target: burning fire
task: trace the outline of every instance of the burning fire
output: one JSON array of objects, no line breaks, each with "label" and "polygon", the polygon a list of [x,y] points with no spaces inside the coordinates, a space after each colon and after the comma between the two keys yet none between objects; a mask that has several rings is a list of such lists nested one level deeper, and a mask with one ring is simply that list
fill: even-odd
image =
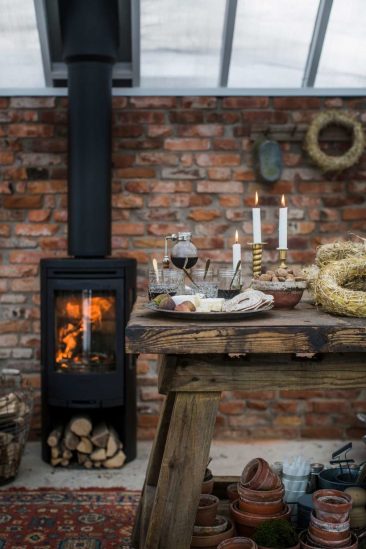
[{"label": "burning fire", "polygon": [[82,358],[81,354],[85,337],[93,331],[97,329],[101,326],[103,315],[111,309],[113,301],[111,298],[89,296],[83,297],[79,300],[69,300],[66,304],[63,313],[68,320],[58,331],[58,341],[57,343],[58,349],[56,353],[56,363],[64,366],[63,361],[72,359],[75,362],[80,362]]}]

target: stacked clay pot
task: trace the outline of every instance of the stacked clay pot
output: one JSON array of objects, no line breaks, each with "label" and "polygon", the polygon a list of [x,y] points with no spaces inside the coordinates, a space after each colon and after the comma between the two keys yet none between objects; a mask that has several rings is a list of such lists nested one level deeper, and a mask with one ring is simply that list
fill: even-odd
[{"label": "stacked clay pot", "polygon": [[220,543],[220,544],[217,549],[258,549],[258,547],[256,543],[252,540],[248,538],[240,537],[233,537]]},{"label": "stacked clay pot", "polygon": [[351,533],[349,516],[352,506],[352,500],[350,495],[340,491],[334,490],[319,490],[313,493],[313,503],[314,509],[311,516],[308,532],[302,533],[300,540],[301,547],[305,549],[314,548],[327,548],[356,549],[358,546],[357,537]]},{"label": "stacked clay pot", "polygon": [[219,500],[217,497],[211,494],[201,494],[196,516],[191,545],[192,548],[197,548],[216,549],[219,544],[223,541],[234,536],[234,528],[232,522],[221,515],[217,515]]},{"label": "stacked clay pot", "polygon": [[237,487],[239,496],[239,499],[231,503],[230,508],[231,515],[234,521],[238,534],[242,536],[251,536],[259,525],[266,520],[290,519],[290,508],[283,502],[284,494],[284,489],[279,476],[271,469],[269,464],[263,458],[255,458],[248,463],[244,469]]}]

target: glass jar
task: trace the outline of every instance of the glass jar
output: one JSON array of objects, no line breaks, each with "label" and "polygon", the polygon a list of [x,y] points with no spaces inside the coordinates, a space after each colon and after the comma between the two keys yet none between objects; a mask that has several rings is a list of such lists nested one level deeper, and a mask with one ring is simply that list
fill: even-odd
[{"label": "glass jar", "polygon": [[230,299],[234,297],[240,293],[242,284],[242,274],[240,268],[236,273],[233,269],[227,268],[219,269],[218,274],[218,298]]},{"label": "glass jar", "polygon": [[205,277],[205,269],[193,269],[191,273],[192,278],[195,284],[195,291],[203,294],[205,298],[216,298],[218,293],[218,282],[217,278],[212,271],[208,270]]},{"label": "glass jar", "polygon": [[171,261],[177,268],[182,269],[190,269],[197,263],[198,257],[197,249],[191,241],[192,234],[189,232],[183,232],[176,235],[172,235],[172,239],[177,241],[173,247],[171,251]]}]

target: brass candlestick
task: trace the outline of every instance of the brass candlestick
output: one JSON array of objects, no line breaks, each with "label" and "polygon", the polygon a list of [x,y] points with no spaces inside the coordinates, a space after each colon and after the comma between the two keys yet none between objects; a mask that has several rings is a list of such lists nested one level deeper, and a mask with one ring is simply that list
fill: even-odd
[{"label": "brass candlestick", "polygon": [[263,247],[264,243],[248,243],[251,245],[252,249],[252,265],[253,277],[260,276],[262,271],[262,257]]},{"label": "brass candlestick", "polygon": [[286,261],[288,248],[282,249],[278,248],[279,254],[280,264],[280,268],[286,269],[287,267]]}]

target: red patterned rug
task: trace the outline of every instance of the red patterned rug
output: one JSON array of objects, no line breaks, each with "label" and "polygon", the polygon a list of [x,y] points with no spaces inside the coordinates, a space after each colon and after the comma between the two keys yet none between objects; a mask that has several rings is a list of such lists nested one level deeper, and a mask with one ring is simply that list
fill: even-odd
[{"label": "red patterned rug", "polygon": [[44,489],[37,490],[15,489],[0,489],[0,549],[130,549],[129,542],[138,501],[140,496],[138,492],[120,490],[114,489],[87,489],[74,491],[63,489],[58,490]]}]

